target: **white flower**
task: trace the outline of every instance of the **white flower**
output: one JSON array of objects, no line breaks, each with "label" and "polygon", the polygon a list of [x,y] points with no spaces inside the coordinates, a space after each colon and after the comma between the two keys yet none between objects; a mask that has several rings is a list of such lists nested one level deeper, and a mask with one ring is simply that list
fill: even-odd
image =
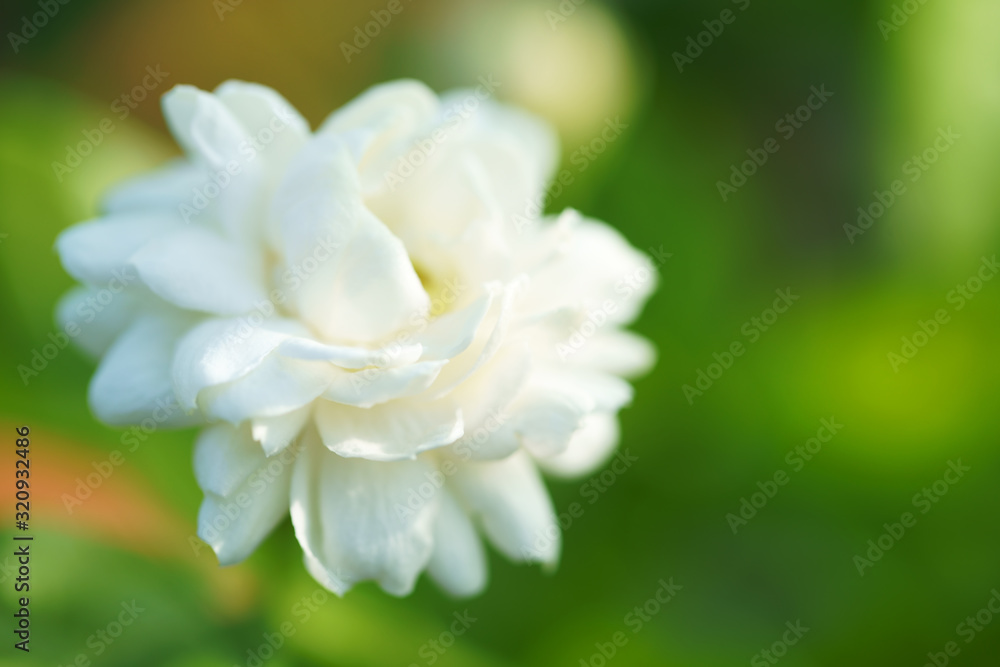
[{"label": "white flower", "polygon": [[472,595],[486,585],[485,559],[477,528],[508,558],[555,564],[560,547],[558,523],[538,470],[571,478],[605,462],[618,441],[617,411],[631,400],[631,387],[622,378],[648,369],[654,357],[648,342],[620,328],[635,318],[656,282],[650,262],[610,227],[569,211],[552,220],[537,213],[556,162],[556,141],[540,121],[491,101],[485,87],[439,98],[419,82],[403,81],[377,86],[329,117],[315,133],[286,101],[269,88],[231,80],[211,93],[180,85],[163,97],[165,117],[185,156],[152,174],[128,182],[107,196],[102,217],[67,229],[56,244],[66,270],[82,283],[59,306],[59,319],[81,321],[80,346],[102,359],[88,391],[92,410],[108,425],[204,426],[195,444],[194,473],[205,494],[198,531],[225,565],[245,559],[289,511],[311,575],[339,595],[361,580],[375,579],[390,594],[407,595],[424,568],[447,592]]}]

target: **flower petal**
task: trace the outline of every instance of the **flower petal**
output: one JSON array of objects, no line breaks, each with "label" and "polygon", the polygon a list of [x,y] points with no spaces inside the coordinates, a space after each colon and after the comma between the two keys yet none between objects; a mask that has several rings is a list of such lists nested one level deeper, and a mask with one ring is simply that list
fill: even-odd
[{"label": "flower petal", "polygon": [[219,214],[226,229],[231,230],[236,237],[259,238],[260,232],[276,248],[281,248],[279,225],[267,215],[267,205],[292,159],[305,144],[310,135],[308,123],[281,95],[266,86],[234,80],[219,85],[214,94],[237,119],[249,137],[241,147],[241,171],[219,195]]},{"label": "flower petal", "polygon": [[515,430],[516,420],[512,419],[510,409],[530,372],[530,357],[521,345],[507,345],[481,371],[461,385],[460,389],[448,395],[461,406],[465,423],[465,435],[446,451],[463,460],[492,460],[506,458],[522,446],[521,436]]},{"label": "flower petal", "polygon": [[516,561],[539,561],[551,566],[558,562],[561,540],[561,535],[551,500],[538,472],[530,458],[523,452],[517,452],[505,460],[485,462],[472,462],[462,465],[452,478],[454,491],[467,510],[481,519],[484,531],[496,547],[509,558]]},{"label": "flower petal", "polygon": [[153,243],[148,243],[132,255],[130,262],[137,270],[142,281],[161,298],[182,308],[222,315],[235,315],[248,312],[260,304],[269,303],[263,279],[260,255],[208,229],[190,226],[161,236]]},{"label": "flower petal", "polygon": [[589,405],[582,405],[571,396],[563,395],[533,395],[516,414],[513,428],[525,448],[535,456],[553,456],[565,450],[588,410]]},{"label": "flower petal", "polygon": [[416,395],[427,389],[434,381],[448,362],[444,361],[425,361],[394,368],[370,368],[354,372],[336,373],[332,382],[323,395],[324,399],[345,405],[368,408],[396,399]]},{"label": "flower petal", "polygon": [[[231,565],[246,559],[288,513],[291,481],[295,458],[293,451],[269,458],[264,457],[260,446],[251,440],[248,426],[237,428],[224,426],[213,427],[213,433],[199,438],[195,456],[196,472],[206,495],[199,512],[198,535],[216,551],[221,565]],[[212,489],[227,489],[228,495],[219,495]]]},{"label": "flower petal", "polygon": [[564,451],[554,456],[547,457],[535,455],[538,465],[547,473],[565,478],[573,478],[591,473],[608,460],[618,443],[620,437],[618,419],[614,414],[596,413],[583,418],[579,428],[573,435]]},{"label": "flower petal", "polygon": [[414,458],[418,453],[455,442],[463,433],[462,413],[452,402],[445,400],[430,402],[401,399],[366,409],[353,407],[325,401],[320,402],[316,408],[316,423],[325,446],[342,457],[359,457],[375,461],[391,461]]},{"label": "flower petal", "polygon": [[186,333],[178,344],[172,367],[174,387],[179,401],[188,409],[196,406],[199,392],[208,387],[229,383],[247,375],[260,365],[266,356],[292,335],[304,333],[305,329],[293,321],[277,317],[253,327],[248,318],[208,319]]},{"label": "flower petal", "polygon": [[487,315],[495,297],[494,293],[488,292],[463,309],[446,313],[430,321],[424,330],[417,335],[416,339],[422,347],[422,359],[451,359],[467,349],[473,342],[480,327]]},{"label": "flower petal", "polygon": [[326,253],[316,269],[291,296],[302,317],[327,339],[333,341],[367,341],[383,339],[399,329],[414,316],[422,316],[429,309],[429,300],[402,244],[361,202],[355,168],[345,147],[331,137],[317,137],[306,146],[290,167],[284,182],[275,197],[273,212],[281,221],[287,261],[294,265]]},{"label": "flower petal", "polygon": [[309,362],[286,358],[276,354],[271,354],[246,376],[229,383],[206,388],[199,395],[198,403],[207,416],[237,424],[245,420],[282,415],[307,405],[323,393],[330,384],[337,369],[324,362]]},{"label": "flower petal", "polygon": [[425,461],[376,462],[341,457],[325,449],[314,432],[307,431],[307,444],[295,467],[291,493],[291,513],[296,535],[304,551],[311,575],[340,596],[359,581],[374,579],[390,594],[402,596],[411,592],[417,578],[429,561],[433,546],[433,526],[438,504],[436,494],[427,497],[415,508],[408,504],[408,495],[427,482],[426,476],[434,469]]},{"label": "flower petal", "polygon": [[177,341],[190,322],[183,318],[166,318],[154,316],[144,316],[136,321],[116,340],[102,360],[90,383],[88,395],[91,408],[99,420],[111,425],[132,425],[152,418],[160,427],[182,427],[200,422],[200,415],[188,415],[180,407],[173,393],[170,375],[170,364]]},{"label": "flower petal", "polygon": [[146,213],[151,209],[161,209],[169,211],[178,211],[181,204],[190,202],[195,189],[200,187],[206,182],[209,175],[203,166],[196,164],[185,158],[178,158],[170,161],[156,170],[133,177],[112,188],[103,198],[101,208],[109,214],[131,212]]},{"label": "flower petal", "polygon": [[627,378],[632,378],[640,376],[649,370],[656,363],[656,349],[647,339],[628,331],[620,330],[609,330],[595,335],[570,354],[566,355],[566,360],[569,364],[592,370],[616,375]]},{"label": "flower petal", "polygon": [[343,139],[350,141],[354,160],[369,173],[374,184],[380,182],[388,160],[397,156],[402,145],[409,144],[418,130],[426,126],[438,109],[439,103],[436,94],[422,83],[414,80],[400,80],[374,86],[352,101],[329,116],[319,129],[318,134],[338,135]]},{"label": "flower petal", "polygon": [[393,367],[412,363],[421,356],[422,348],[419,344],[377,349],[371,349],[360,347],[329,345],[306,338],[297,337],[285,341],[280,348],[280,353],[285,356],[298,359],[327,361],[346,369],[362,369],[369,366]]},{"label": "flower petal", "polygon": [[181,222],[175,212],[139,212],[111,215],[75,225],[63,231],[56,239],[56,249],[66,271],[77,280],[105,288],[114,279],[123,286],[136,281],[135,272],[126,268],[129,258],[151,240],[179,227]]},{"label": "flower petal", "polygon": [[56,306],[56,318],[61,328],[69,334],[68,328],[77,327],[78,332],[72,340],[76,345],[95,358],[102,356],[134,319],[138,310],[138,300],[128,291],[114,293],[109,290],[100,290],[90,287],[76,286],[62,297]]},{"label": "flower petal", "polygon": [[471,520],[462,510],[447,490],[440,493],[440,508],[434,523],[433,539],[434,547],[428,567],[428,573],[444,590],[456,597],[466,597],[478,594],[485,588],[487,581],[487,564],[484,549]]},{"label": "flower petal", "polygon": [[214,94],[241,124],[246,131],[265,146],[263,157],[277,169],[283,168],[295,153],[302,148],[309,136],[310,130],[308,123],[296,109],[281,95],[267,86],[236,80],[229,80],[217,87]]},{"label": "flower petal", "polygon": [[513,302],[524,285],[518,280],[502,286],[496,282],[485,287],[493,296],[488,314],[476,331],[474,342],[454,358],[438,379],[433,388],[433,395],[437,397],[444,396],[461,385],[495,356],[501,348],[506,336],[513,312]]},{"label": "flower petal", "polygon": [[311,406],[307,406],[279,416],[257,418],[252,420],[252,436],[255,441],[259,442],[265,453],[269,456],[279,453],[291,445],[295,440],[308,422],[312,414]]},{"label": "flower petal", "polygon": [[580,391],[588,395],[593,402],[593,410],[600,411],[615,412],[631,403],[634,393],[632,386],[626,381],[615,375],[601,372],[574,369],[574,370],[545,371],[546,380],[566,386],[574,386]]},{"label": "flower petal", "polygon": [[528,451],[537,457],[553,457],[564,451],[587,415],[597,412],[616,412],[631,400],[632,390],[630,385],[616,376],[580,370],[535,369],[523,391],[509,407],[511,428]]},{"label": "flower petal", "polygon": [[205,428],[199,434],[194,447],[194,470],[196,479],[201,489],[219,496],[230,496],[267,458],[261,446],[250,437],[249,426],[235,427],[224,424],[217,424]]},{"label": "flower petal", "polygon": [[163,111],[168,126],[177,141],[188,155],[206,163],[214,171],[224,170],[228,161],[240,158],[240,148],[246,138],[247,133],[235,115],[214,95],[188,85],[177,85],[162,96]]},{"label": "flower petal", "polygon": [[657,273],[648,257],[632,247],[618,231],[603,222],[582,218],[578,212],[569,209],[553,224],[547,224],[535,234],[524,234],[519,237],[521,246],[529,249],[538,243],[539,234],[543,235],[555,227],[569,227],[568,240],[550,260],[532,271],[530,289],[526,291],[520,308],[527,313],[545,313],[562,308],[571,308],[582,313],[598,310],[607,311],[606,305],[610,300],[615,306],[607,315],[609,323],[625,324],[634,320],[655,288],[657,280]]}]

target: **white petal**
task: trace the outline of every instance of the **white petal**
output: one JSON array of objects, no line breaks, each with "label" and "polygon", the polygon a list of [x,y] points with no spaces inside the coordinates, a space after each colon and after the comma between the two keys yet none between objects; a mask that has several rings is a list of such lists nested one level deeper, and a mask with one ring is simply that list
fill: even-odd
[{"label": "white petal", "polygon": [[[524,214],[530,204],[543,200],[544,190],[554,175],[559,155],[558,141],[554,129],[538,117],[492,101],[487,101],[479,105],[457,140],[449,140],[444,148],[458,153],[464,149],[475,156],[475,161],[482,166],[483,191],[488,191],[493,209],[506,226],[514,214]],[[475,94],[472,90],[452,91],[441,100],[446,129],[449,117],[468,115],[467,104]]]},{"label": "white petal", "polygon": [[516,415],[514,429],[525,448],[535,456],[553,456],[565,450],[588,410],[589,405],[582,405],[571,396],[564,395],[536,396],[532,397]]},{"label": "white petal", "polygon": [[261,257],[255,252],[204,228],[190,226],[156,238],[156,242],[147,244],[132,256],[130,263],[136,268],[142,281],[161,298],[182,308],[224,315],[235,315],[245,313],[265,303],[274,307],[267,299],[267,292],[262,278]]},{"label": "white petal", "polygon": [[562,370],[543,369],[534,371],[525,388],[508,410],[512,416],[511,427],[527,450],[537,457],[553,457],[564,451],[587,415],[597,412],[615,413],[632,399],[632,388],[628,383],[616,376],[581,370]]},{"label": "white petal", "polygon": [[493,460],[506,458],[522,446],[521,436],[515,430],[516,420],[512,418],[511,405],[528,377],[531,359],[523,347],[516,343],[505,346],[481,371],[461,385],[459,389],[448,396],[461,406],[465,420],[465,435],[447,450],[462,460]]},{"label": "white petal", "polygon": [[529,381],[534,391],[546,393],[556,393],[573,397],[576,402],[587,406],[587,412],[596,411],[615,412],[631,403],[634,393],[632,386],[621,378],[607,373],[566,366],[545,366],[537,364]]},{"label": "white petal", "polygon": [[229,383],[206,388],[199,395],[199,404],[207,416],[237,424],[248,419],[279,416],[305,406],[323,393],[331,382],[336,369],[324,362],[309,362],[286,358],[276,354],[271,354],[246,376]]},{"label": "white petal", "polygon": [[656,361],[656,348],[646,339],[629,331],[619,330],[608,330],[593,336],[571,354],[567,355],[566,360],[569,364],[628,378],[640,376],[654,366]]},{"label": "white petal", "polygon": [[267,206],[289,163],[309,138],[309,126],[303,117],[279,94],[265,86],[233,80],[220,84],[214,94],[238,120],[251,139],[243,145],[241,171],[219,195],[219,213],[225,228],[232,231],[234,236],[257,239],[262,230],[273,246],[280,249],[281,243],[278,225],[267,214]]},{"label": "white petal", "polygon": [[[198,514],[198,536],[213,548],[221,565],[233,565],[246,559],[288,514],[289,502],[290,471],[276,478],[256,493],[248,487],[241,487],[233,497],[223,498],[211,493],[206,494]],[[249,499],[249,506],[244,508],[235,503],[240,493]]]},{"label": "white petal", "polygon": [[367,409],[352,407],[324,401],[316,406],[316,423],[325,446],[342,457],[359,457],[375,461],[390,461],[414,458],[418,453],[455,442],[463,433],[462,413],[452,402],[445,400],[429,402],[402,399]]},{"label": "white petal", "polygon": [[76,286],[61,298],[56,309],[56,318],[60,326],[64,331],[75,326],[79,330],[72,341],[90,355],[96,358],[102,356],[116,339],[128,326],[133,320],[138,310],[138,304],[134,295],[128,291],[114,293],[109,290],[100,290],[92,287]]},{"label": "white petal", "polygon": [[235,427],[224,424],[217,424],[203,429],[196,440],[194,450],[194,470],[196,479],[201,489],[219,496],[230,496],[267,458],[261,446],[250,437],[249,426]]},{"label": "white petal", "polygon": [[353,372],[336,373],[333,380],[323,395],[324,399],[346,405],[369,408],[392,400],[416,395],[425,391],[434,381],[448,362],[444,361],[425,361],[394,368],[370,368]]},{"label": "white petal", "polygon": [[466,509],[475,516],[480,517],[485,532],[496,547],[511,560],[539,561],[552,566],[558,561],[561,542],[560,531],[550,497],[531,459],[523,452],[518,452],[506,459],[488,462],[473,462],[462,465],[452,478],[455,492]]},{"label": "white petal", "polygon": [[152,209],[164,209],[170,211],[178,211],[181,204],[190,203],[196,188],[200,188],[206,181],[208,174],[204,167],[195,164],[184,158],[178,158],[155,170],[129,179],[111,189],[102,201],[101,208],[109,214],[128,212],[146,212]]},{"label": "white petal", "polygon": [[237,118],[216,96],[187,85],[177,85],[162,97],[163,112],[168,126],[178,142],[187,154],[205,162],[213,170],[224,170],[227,162],[240,158],[240,148],[246,138],[247,133]]},{"label": "white petal", "polygon": [[487,582],[487,565],[483,546],[470,519],[462,510],[448,492],[444,491],[440,495],[440,508],[434,524],[434,547],[428,567],[428,573],[443,589],[453,596],[462,597],[472,596],[482,592]]},{"label": "white petal", "polygon": [[296,464],[291,492],[291,513],[296,535],[305,553],[307,566],[314,577],[337,594],[342,594],[359,581],[374,579],[390,594],[401,596],[411,592],[417,577],[429,561],[433,545],[433,525],[438,505],[436,494],[417,496],[419,503],[409,498],[434,470],[426,461],[375,462],[358,459],[346,459],[326,450],[316,439],[316,435],[307,430],[307,445]]},{"label": "white petal", "polygon": [[386,338],[415,316],[422,316],[429,309],[429,300],[402,244],[361,202],[355,168],[345,147],[332,138],[316,137],[306,146],[290,167],[285,180],[275,197],[272,213],[280,220],[287,262],[294,265],[312,258],[319,265],[291,296],[302,317],[327,339],[341,341],[371,341]]},{"label": "white petal", "polygon": [[223,82],[215,91],[215,95],[238,120],[246,131],[264,145],[263,157],[279,166],[284,166],[294,153],[301,149],[310,133],[308,123],[294,107],[281,95],[267,86],[235,80]]},{"label": "white petal", "polygon": [[177,397],[185,407],[195,408],[198,393],[208,387],[228,383],[246,376],[263,362],[264,358],[294,333],[302,333],[304,328],[291,321],[276,317],[253,327],[247,318],[209,319],[190,330],[179,342],[172,366],[172,376]]},{"label": "white petal", "polygon": [[[514,215],[522,215],[545,196],[543,190],[554,170],[558,153],[554,132],[537,119],[481,98],[471,91],[460,91],[447,96],[430,125],[414,133],[407,144],[395,146],[392,158],[373,161],[362,173],[368,205],[412,248],[415,242],[430,233],[442,240],[455,241],[485,223],[492,229],[475,231],[484,238],[494,239],[490,246],[476,245],[471,261],[481,263],[497,249],[506,251],[504,238],[515,236]],[[494,274],[491,279],[505,279],[510,276]]]},{"label": "white petal", "polygon": [[[556,224],[570,228],[568,240],[559,253],[544,265],[531,271],[531,287],[526,291],[521,307],[526,313],[545,313],[562,308],[571,308],[581,313],[610,310],[608,323],[625,324],[635,319],[656,286],[657,274],[649,258],[632,247],[617,230],[599,221],[582,218],[576,211],[566,210]],[[519,237],[522,247],[530,247],[538,243],[538,235],[526,233]],[[547,224],[537,232],[543,235],[551,225]]]},{"label": "white petal", "polygon": [[565,450],[553,457],[536,457],[537,464],[547,473],[566,478],[573,478],[585,475],[594,471],[609,459],[619,441],[619,432],[618,419],[614,414],[598,413],[587,416],[582,422],[580,427],[574,434]]},{"label": "white petal", "polygon": [[175,212],[148,211],[112,215],[75,225],[63,231],[56,239],[56,248],[64,267],[69,274],[80,281],[104,288],[114,279],[123,285],[137,282],[134,270],[126,269],[127,262],[134,253],[151,240],[179,227],[180,220]]},{"label": "white petal", "polygon": [[252,420],[252,436],[255,441],[259,442],[265,452],[269,457],[285,449],[293,443],[307,423],[312,414],[311,407],[307,406],[285,414],[272,417],[257,418]]},{"label": "white petal", "polygon": [[419,344],[392,346],[374,350],[360,347],[329,345],[305,338],[294,338],[286,341],[280,346],[280,354],[291,358],[328,361],[342,368],[351,369],[361,369],[369,366],[394,367],[412,363],[421,356],[422,348]]},{"label": "white petal", "polygon": [[373,181],[377,183],[381,180],[388,159],[400,154],[400,146],[409,142],[417,131],[426,126],[438,109],[438,97],[421,82],[413,80],[401,80],[374,86],[334,113],[323,123],[318,132],[322,134],[338,135],[351,142],[354,160],[363,166],[367,165]]},{"label": "white petal", "polygon": [[552,376],[559,376],[561,382],[570,383],[589,395],[594,402],[594,409],[598,411],[615,412],[631,403],[634,393],[632,386],[626,381],[614,375],[592,371],[575,370],[564,372],[554,372]]},{"label": "white petal", "polygon": [[[229,430],[229,433],[216,433],[199,440],[196,456],[196,473],[200,470],[199,481],[206,493],[198,518],[198,536],[212,547],[222,565],[230,565],[244,560],[288,513],[291,481],[296,452],[289,450],[270,458],[265,458],[259,445],[251,440],[248,427],[235,428],[222,426],[213,428]],[[229,495],[219,495],[209,487],[230,489]]]},{"label": "white petal", "polygon": [[198,416],[185,414],[177,402],[171,386],[170,368],[173,352],[180,335],[190,323],[182,320],[146,316],[137,320],[116,340],[102,360],[90,383],[88,396],[91,409],[100,420],[110,425],[132,425],[151,419],[160,427],[186,426],[198,422]]},{"label": "white petal", "polygon": [[487,293],[477,299],[470,305],[460,310],[446,313],[428,323],[427,328],[415,337],[423,349],[422,359],[451,359],[467,349],[471,345],[495,298],[494,293]]},{"label": "white petal", "polygon": [[477,329],[474,342],[450,362],[432,388],[433,395],[437,397],[444,396],[461,385],[494,357],[502,347],[513,313],[512,305],[523,286],[519,280],[505,285],[495,283],[484,286],[493,296],[488,315]]},{"label": "white petal", "polygon": [[470,428],[478,428],[489,418],[508,413],[509,408],[529,378],[532,367],[532,360],[530,354],[520,341],[512,341],[500,349],[494,358],[484,365],[480,371],[466,381],[454,392],[449,395],[460,404]]}]

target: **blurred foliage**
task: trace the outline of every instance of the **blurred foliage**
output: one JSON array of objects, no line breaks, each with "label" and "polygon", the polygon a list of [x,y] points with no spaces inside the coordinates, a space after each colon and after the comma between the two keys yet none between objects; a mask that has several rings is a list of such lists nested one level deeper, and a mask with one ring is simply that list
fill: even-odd
[{"label": "blurred foliage", "polygon": [[[226,13],[204,0],[68,3],[16,53],[5,43],[0,56],[0,358],[0,424],[31,424],[39,483],[34,559],[32,654],[24,659],[5,646],[0,664],[70,664],[82,652],[102,665],[242,666],[285,621],[297,628],[266,665],[428,665],[426,647],[466,608],[478,621],[435,664],[473,666],[583,664],[620,630],[628,636],[613,665],[742,665],[781,637],[788,620],[811,628],[781,661],[788,665],[919,665],[950,641],[959,641],[962,666],[995,665],[1000,649],[1000,624],[989,625],[967,646],[955,633],[958,624],[981,609],[1000,580],[997,330],[1000,323],[1000,281],[987,285],[897,374],[886,359],[936,311],[1000,246],[1000,8],[994,0],[926,3],[885,39],[878,22],[891,19],[894,2],[646,0],[488,3],[484,0],[404,0],[405,11],[348,64],[339,46],[385,2],[227,3]],[[119,433],[95,423],[84,404],[92,362],[67,349],[25,387],[15,370],[48,340],[56,298],[70,285],[51,248],[58,230],[95,214],[95,203],[106,186],[173,154],[154,96],[137,106],[75,171],[58,180],[51,168],[84,133],[111,115],[110,105],[157,63],[171,74],[165,86],[183,82],[209,88],[228,77],[274,85],[314,123],[374,82],[409,75],[445,90],[494,71],[506,82],[500,96],[550,117],[564,138],[564,166],[577,176],[551,209],[575,206],[620,228],[635,245],[673,253],[661,269],[661,289],[635,328],[655,341],[661,357],[656,371],[637,383],[636,405],[622,413],[624,444],[640,460],[566,529],[561,568],[552,577],[491,555],[492,586],[476,600],[451,601],[424,579],[409,599],[393,600],[371,584],[323,603],[303,621],[295,606],[316,592],[287,523],[245,564],[220,570],[209,550],[188,547],[200,496],[190,468],[192,432],[156,433],[88,503],[70,515],[59,498],[119,445]],[[972,470],[861,578],[852,561],[958,458]],[[843,229],[947,126],[962,136],[870,229],[850,243]],[[775,133],[775,124],[824,83],[835,95],[724,203],[715,185]],[[802,298],[691,406],[681,391],[743,332],[786,286]],[[792,478],[735,536],[725,518],[780,469]],[[571,161],[574,151],[617,115],[630,127],[583,172]],[[87,641],[133,599],[147,610],[97,659]],[[798,473],[784,459],[831,416],[845,427]],[[727,7],[737,18],[679,73],[674,56]],[[626,617],[671,577],[684,589],[634,634]],[[5,36],[38,9],[35,2],[8,0],[0,11]],[[559,512],[582,499],[580,482],[549,482]],[[9,619],[14,600],[7,574],[0,574],[0,614]]]}]

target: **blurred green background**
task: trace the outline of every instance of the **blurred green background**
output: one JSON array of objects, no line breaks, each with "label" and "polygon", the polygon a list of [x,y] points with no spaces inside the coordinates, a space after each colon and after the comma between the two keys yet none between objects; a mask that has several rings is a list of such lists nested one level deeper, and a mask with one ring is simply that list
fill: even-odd
[{"label": "blurred green background", "polygon": [[[655,0],[579,1],[402,0],[403,11],[356,53],[344,48],[387,2],[176,0],[67,2],[32,36],[23,19],[41,11],[36,1],[4,0],[0,54],[0,368],[0,423],[12,450],[15,424],[33,428],[32,650],[29,657],[11,649],[12,556],[0,554],[1,664],[69,664],[205,666],[256,665],[267,637],[289,621],[295,629],[266,665],[622,665],[926,665],[997,665],[1000,621],[981,613],[975,633],[960,624],[985,608],[1000,580],[997,324],[1000,320],[1000,280],[986,282],[959,310],[957,293],[1000,248],[1000,6],[995,0],[865,1]],[[366,584],[342,598],[302,605],[315,591],[287,521],[246,564],[220,570],[210,550],[189,545],[201,497],[190,467],[193,432],[155,433],[71,514],[60,498],[120,446],[119,432],[99,426],[88,413],[84,394],[93,366],[73,349],[61,353],[25,386],[16,369],[48,342],[55,300],[71,285],[51,247],[58,231],[93,214],[105,187],[176,153],[159,113],[158,97],[176,82],[211,88],[229,77],[257,81],[279,89],[313,124],[372,84],[406,75],[444,91],[492,73],[502,82],[498,96],[546,116],[559,129],[573,182],[549,207],[573,206],[620,228],[635,245],[672,254],[660,267],[661,286],[635,328],[656,342],[661,357],[655,371],[637,383],[636,404],[622,413],[623,444],[639,461],[598,495],[578,482],[549,481],[558,512],[580,502],[584,512],[566,528],[561,568],[551,576],[491,554],[491,585],[478,599],[451,601],[423,577],[414,595],[399,601]],[[115,127],[72,172],[56,175],[52,165],[109,117]],[[863,556],[906,511],[917,523],[860,576],[855,556]],[[889,358],[942,308],[950,317],[908,362],[894,369]],[[781,147],[724,201],[718,186],[771,139]],[[701,396],[683,393],[736,340],[747,349]],[[890,187],[900,178],[907,189],[861,236],[845,230]],[[803,466],[785,455],[808,441],[830,417],[844,427]],[[744,525],[733,521],[741,506],[781,470],[789,478]],[[120,97],[141,83],[149,66],[167,75],[124,119]],[[801,298],[757,337],[754,323],[786,287]],[[683,587],[666,606],[639,623],[635,614],[669,578]],[[970,469],[934,503],[917,498],[959,460]],[[593,161],[580,156],[609,119],[628,125]],[[99,637],[133,599],[144,611],[110,644]],[[808,102],[813,85],[834,94],[802,123],[781,120]],[[924,169],[913,164],[948,127],[960,137]],[[466,611],[477,621],[445,651],[453,614]],[[772,647],[799,620],[809,631],[793,645]],[[7,452],[3,478],[13,480],[13,452]]]}]

